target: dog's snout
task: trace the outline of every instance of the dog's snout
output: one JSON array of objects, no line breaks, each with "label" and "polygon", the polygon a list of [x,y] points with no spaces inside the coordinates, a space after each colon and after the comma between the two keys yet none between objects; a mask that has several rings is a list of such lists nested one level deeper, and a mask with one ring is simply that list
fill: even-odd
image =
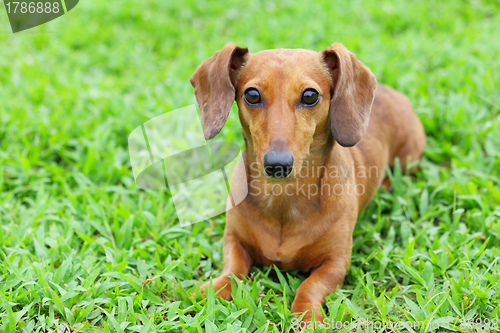
[{"label": "dog's snout", "polygon": [[268,176],[276,178],[285,178],[289,175],[292,170],[293,166],[293,157],[291,153],[278,151],[268,151],[264,157],[264,168]]}]

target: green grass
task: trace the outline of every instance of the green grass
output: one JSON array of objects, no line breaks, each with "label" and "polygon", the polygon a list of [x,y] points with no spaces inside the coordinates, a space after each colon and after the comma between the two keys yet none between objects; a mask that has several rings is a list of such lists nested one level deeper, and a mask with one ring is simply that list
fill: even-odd
[{"label": "green grass", "polygon": [[[234,301],[228,303],[209,294],[208,300],[188,296],[202,282],[220,273],[224,216],[183,228],[178,225],[173,204],[165,191],[143,191],[134,184],[127,149],[127,135],[142,123],[165,112],[196,102],[188,79],[198,64],[231,40],[254,51],[271,48],[305,48],[320,51],[334,42],[342,42],[376,73],[378,81],[394,87],[410,96],[428,134],[428,144],[418,172],[413,178],[395,170],[392,179],[395,193],[381,191],[361,215],[355,230],[352,261],[343,289],[327,298],[325,310],[332,321],[368,320],[449,321],[449,328],[418,327],[414,332],[461,331],[460,322],[500,318],[500,96],[500,5],[498,1],[353,1],[335,2],[249,1],[239,8],[238,1],[81,1],[74,10],[53,22],[13,35],[2,5],[0,9],[0,329],[6,332],[160,332],[174,331],[191,332],[287,332],[292,318],[289,311],[296,289],[306,275],[261,267],[252,267],[252,277],[235,288]],[[235,108],[218,140],[243,143]]]}]

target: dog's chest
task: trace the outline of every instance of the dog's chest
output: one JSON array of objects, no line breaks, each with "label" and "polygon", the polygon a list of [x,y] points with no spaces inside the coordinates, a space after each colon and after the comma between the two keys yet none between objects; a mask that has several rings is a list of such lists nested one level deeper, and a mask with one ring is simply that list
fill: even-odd
[{"label": "dog's chest", "polygon": [[263,256],[268,260],[275,263],[286,263],[292,260],[293,258],[293,253],[291,253],[291,251],[284,249],[281,247],[276,247],[276,246],[272,248],[268,247],[261,247]]},{"label": "dog's chest", "polygon": [[296,253],[298,252],[297,249],[284,246],[275,247],[263,246],[261,248],[263,257],[262,264],[269,266],[273,264],[283,269],[293,269],[297,261],[295,259]]},{"label": "dog's chest", "polygon": [[303,269],[301,262],[302,262],[303,256],[301,253],[303,244],[300,240],[293,236],[280,234],[278,238],[276,234],[262,234],[262,233],[256,237],[257,242],[253,242],[253,246],[250,252],[253,252],[252,255],[256,261],[266,266],[275,265],[281,269]]},{"label": "dog's chest", "polygon": [[[243,244],[248,250],[256,262],[268,266],[275,265],[281,269],[298,269],[306,271],[310,268],[309,263],[309,253],[308,249],[315,239],[325,236],[317,233],[317,231],[307,227],[315,216],[311,213],[308,217],[302,216],[299,220],[295,215],[301,215],[290,210],[298,210],[297,205],[288,205],[286,212],[291,213],[283,214],[278,218],[269,214],[260,214],[257,216],[239,215],[243,218],[238,218],[232,219],[233,215],[229,215],[228,221],[236,224],[231,229],[237,231],[238,237]],[[293,219],[290,214],[294,215]],[[230,214],[235,213],[230,211]]]}]

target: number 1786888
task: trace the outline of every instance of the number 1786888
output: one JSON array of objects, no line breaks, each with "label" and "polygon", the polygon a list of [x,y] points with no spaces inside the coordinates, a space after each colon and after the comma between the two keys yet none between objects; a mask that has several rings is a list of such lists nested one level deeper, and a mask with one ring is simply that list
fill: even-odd
[{"label": "number 1786888", "polygon": [[60,9],[59,6],[59,2],[52,2],[54,3],[48,2],[10,2],[6,4],[8,14],[9,13],[39,13],[39,14],[44,13],[59,13]]}]

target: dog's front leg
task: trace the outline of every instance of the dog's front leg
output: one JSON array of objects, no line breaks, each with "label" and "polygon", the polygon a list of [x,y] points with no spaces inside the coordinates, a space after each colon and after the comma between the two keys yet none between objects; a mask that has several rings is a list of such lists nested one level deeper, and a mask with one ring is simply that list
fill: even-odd
[{"label": "dog's front leg", "polygon": [[[239,278],[246,276],[253,261],[251,256],[247,250],[243,246],[237,237],[226,228],[224,235],[223,250],[223,273],[212,281],[214,290],[216,292],[222,290],[216,295],[229,301],[232,299],[231,294],[231,275],[233,274]],[[209,281],[200,288],[204,296],[208,287],[209,289]]]},{"label": "dog's front leg", "polygon": [[307,311],[307,312],[301,321],[310,322],[313,316],[312,310],[317,321],[323,322],[323,317],[320,308],[324,302],[324,298],[330,294],[336,291],[337,287],[341,287],[349,266],[350,255],[348,261],[340,259],[324,261],[320,266],[314,269],[310,275],[299,287],[296,292],[296,296],[292,304],[291,312],[298,316]]}]

